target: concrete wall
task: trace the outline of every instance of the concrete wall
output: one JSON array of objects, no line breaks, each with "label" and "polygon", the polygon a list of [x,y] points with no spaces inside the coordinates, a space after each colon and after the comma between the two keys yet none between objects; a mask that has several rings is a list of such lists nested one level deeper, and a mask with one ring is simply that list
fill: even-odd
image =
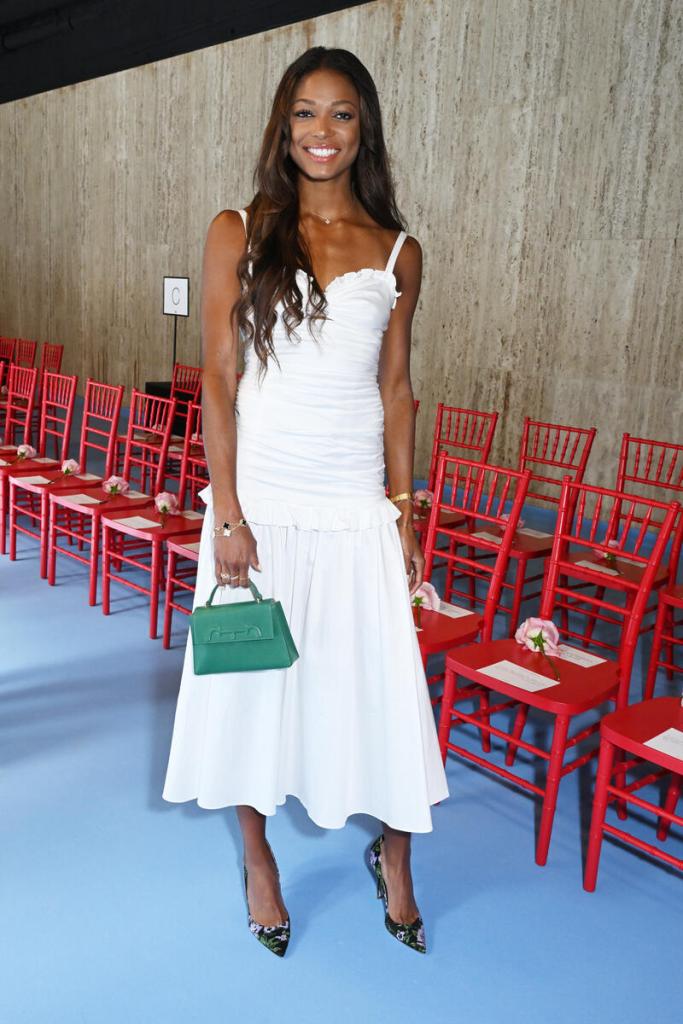
[{"label": "concrete wall", "polygon": [[401,207],[425,252],[425,279],[414,332],[413,377],[420,400],[416,471],[425,472],[436,401],[501,410],[494,458],[515,460],[523,415],[599,428],[588,479],[611,485],[620,432],[681,440],[681,337],[683,333],[683,270],[680,244],[683,4],[678,0],[379,0],[364,6],[0,106],[0,333],[65,343],[65,370],[132,385],[170,375],[172,322],[160,314],[163,275],[191,277],[191,317],[179,323],[178,358],[193,363],[199,356],[198,304],[202,245],[207,225],[218,209],[243,205],[250,199],[252,167],[275,86],[286,64],[313,43],[347,46],[367,64],[378,84]]}]

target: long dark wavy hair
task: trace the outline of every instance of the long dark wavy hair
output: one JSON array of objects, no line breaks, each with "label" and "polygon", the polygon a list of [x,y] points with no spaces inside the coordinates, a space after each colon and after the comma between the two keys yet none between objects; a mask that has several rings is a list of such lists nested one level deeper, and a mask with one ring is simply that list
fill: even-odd
[{"label": "long dark wavy hair", "polygon": [[396,205],[394,189],[384,138],[377,90],[371,75],[355,55],[345,49],[318,47],[309,48],[287,68],[277,88],[254,175],[255,194],[251,203],[246,250],[237,267],[242,292],[233,309],[242,337],[251,342],[261,363],[260,373],[265,373],[270,355],[275,358],[272,337],[278,302],[283,301],[283,321],[290,339],[304,318],[302,294],[295,273],[301,268],[311,279],[309,315],[312,321],[325,319],[326,298],[313,273],[309,251],[298,229],[299,203],[297,184],[298,169],[289,155],[290,139],[290,110],[297,85],[302,78],[319,69],[328,69],[346,75],[357,89],[360,101],[360,147],[351,171],[352,190],[369,215],[382,227],[400,230],[407,227]]}]

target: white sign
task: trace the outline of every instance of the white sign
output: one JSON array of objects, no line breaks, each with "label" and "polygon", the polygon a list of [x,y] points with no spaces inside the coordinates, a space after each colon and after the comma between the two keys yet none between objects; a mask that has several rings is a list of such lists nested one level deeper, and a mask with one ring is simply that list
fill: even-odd
[{"label": "white sign", "polygon": [[164,314],[184,316],[189,316],[189,279],[176,277],[164,277],[163,304],[163,310]]},{"label": "white sign", "polygon": [[646,742],[645,745],[669,755],[683,760],[683,731],[675,728],[669,728]]}]

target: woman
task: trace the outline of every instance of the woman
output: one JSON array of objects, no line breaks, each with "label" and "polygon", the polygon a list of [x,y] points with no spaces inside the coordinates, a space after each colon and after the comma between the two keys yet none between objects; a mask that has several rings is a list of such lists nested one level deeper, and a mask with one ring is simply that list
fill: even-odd
[{"label": "woman", "polygon": [[[255,570],[260,591],[281,601],[300,656],[290,669],[194,677],[189,641],[179,697],[164,798],[173,802],[194,799],[204,808],[236,806],[244,842],[245,885],[250,929],[271,951],[283,956],[291,933],[276,866],[265,832],[266,819],[291,793],[320,827],[339,828],[351,813],[371,813],[383,822],[383,832],[368,850],[388,930],[408,947],[424,953],[424,930],[413,893],[410,865],[410,833],[431,831],[430,805],[448,796],[409,598],[422,582],[423,560],[412,526],[414,407],[409,372],[411,324],[420,289],[422,252],[416,240],[406,236],[395,203],[375,86],[365,67],[348,51],[315,47],[289,66],[277,90],[256,170],[257,193],[246,211],[223,211],[211,222],[205,246],[202,301],[204,438],[210,471],[195,600],[203,603],[215,582],[225,586],[224,600],[244,601],[250,572]],[[240,332],[245,339],[245,370],[237,390],[236,378]]]}]

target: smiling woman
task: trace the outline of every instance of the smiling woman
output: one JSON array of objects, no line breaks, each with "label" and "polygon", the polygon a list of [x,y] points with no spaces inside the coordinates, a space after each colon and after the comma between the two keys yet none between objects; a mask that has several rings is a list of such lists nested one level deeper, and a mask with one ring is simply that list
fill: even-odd
[{"label": "smiling woman", "polygon": [[[385,925],[396,939],[424,953],[424,929],[414,897],[410,868],[410,832],[432,830],[430,806],[448,795],[409,598],[421,583],[424,562],[412,525],[414,408],[409,369],[412,320],[421,285],[421,247],[408,237],[395,204],[376,90],[369,73],[350,52],[318,48],[308,51],[286,70],[276,93],[257,168],[258,191],[246,210],[220,212],[208,228],[202,291],[204,436],[211,477],[198,566],[196,602],[204,602],[215,583],[226,585],[224,601],[243,602],[251,569],[259,573],[259,589],[281,601],[300,657],[290,668],[195,677],[188,643],[164,795],[170,801],[196,800],[205,808],[236,806],[243,836],[250,930],[269,950],[283,956],[291,931],[275,862],[265,836],[265,821],[290,794],[299,798],[316,824],[337,829],[354,813],[370,813],[385,823],[367,858],[386,908]],[[236,373],[240,337],[245,341],[245,369],[237,389]]]}]

